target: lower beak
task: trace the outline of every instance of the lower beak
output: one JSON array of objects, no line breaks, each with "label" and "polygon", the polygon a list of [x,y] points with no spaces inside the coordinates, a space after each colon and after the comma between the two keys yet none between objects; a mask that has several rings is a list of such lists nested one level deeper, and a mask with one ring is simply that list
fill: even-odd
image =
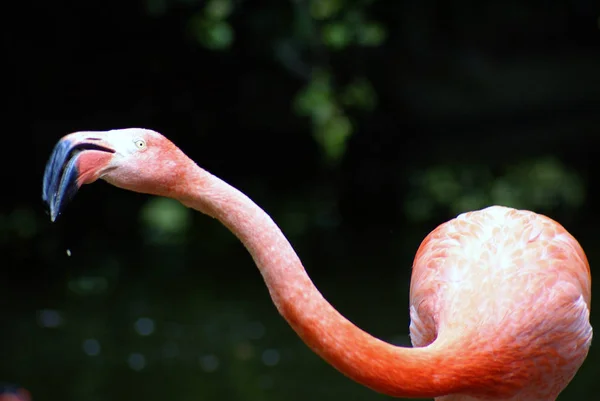
[{"label": "lower beak", "polygon": [[79,161],[83,152],[90,151],[98,151],[112,153],[116,153],[111,149],[90,141],[71,139],[67,137],[60,140],[56,145],[46,165],[43,179],[42,198],[49,210],[51,221],[55,221],[66,205],[75,195],[83,183],[80,177],[80,170]]}]

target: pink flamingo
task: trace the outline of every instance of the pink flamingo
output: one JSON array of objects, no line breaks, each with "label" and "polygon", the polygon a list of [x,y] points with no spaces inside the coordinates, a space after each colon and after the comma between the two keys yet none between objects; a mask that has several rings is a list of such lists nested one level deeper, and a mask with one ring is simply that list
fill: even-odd
[{"label": "pink flamingo", "polygon": [[185,205],[217,219],[236,235],[250,252],[263,277],[276,308],[306,344],[315,352],[346,376],[376,391],[395,397],[434,397],[439,401],[505,400],[549,401],[555,399],[572,379],[586,357],[591,343],[592,329],[590,322],[591,280],[589,265],[580,244],[561,225],[547,217],[531,212],[496,206],[463,214],[439,226],[424,239],[414,259],[410,292],[411,338],[414,348],[394,346],[371,336],[347,320],[326,301],[310,279],[294,250],[273,220],[244,194],[198,166],[170,141],[160,134],[151,130],[133,128],[98,132],[76,132],[61,138],[46,165],[42,194],[53,222],[81,186],[102,179],[115,186],[133,191],[177,199]]}]

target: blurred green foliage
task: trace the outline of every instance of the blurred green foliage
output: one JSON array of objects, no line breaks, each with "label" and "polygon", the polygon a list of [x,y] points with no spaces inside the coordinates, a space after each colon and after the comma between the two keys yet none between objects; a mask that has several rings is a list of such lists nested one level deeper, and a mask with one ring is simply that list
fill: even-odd
[{"label": "blurred green foliage", "polygon": [[191,18],[190,23],[190,29],[194,37],[204,46],[210,49],[217,50],[221,50],[228,49],[231,45],[234,39],[234,32],[231,26],[226,20],[232,11],[232,7],[231,0],[209,0],[206,4],[204,10]]},{"label": "blurred green foliage", "polygon": [[324,150],[326,155],[330,160],[337,161],[343,156],[345,150],[346,142],[352,131],[352,125],[350,120],[344,112],[343,108],[337,98],[334,94],[329,73],[322,71],[316,71],[308,85],[298,94],[295,100],[295,106],[296,112],[300,115],[310,117],[313,127],[313,134],[318,142]]},{"label": "blurred green foliage", "polygon": [[[348,111],[353,108],[365,112],[373,110],[377,102],[377,94],[367,78],[363,76],[357,76],[345,86],[335,82],[328,59],[323,53],[341,51],[351,46],[364,47],[380,47],[386,39],[386,30],[382,23],[370,20],[367,16],[367,10],[376,0],[351,1],[343,0],[293,1],[292,24],[283,37],[275,33],[277,24],[273,24],[273,43],[264,43],[264,46],[272,48],[272,57],[277,58],[278,49],[275,42],[293,42],[297,43],[307,40],[312,43],[311,52],[304,58],[314,60],[308,67],[310,71],[303,87],[298,92],[294,101],[294,109],[298,115],[310,118],[313,129],[313,135],[321,147],[326,159],[333,164],[339,163],[354,129]],[[190,18],[189,31],[199,44],[209,49],[217,51],[227,51],[233,45],[235,33],[228,20],[235,11],[243,12],[244,3],[231,0],[210,0],[199,6],[197,0],[187,0],[190,10],[196,10]],[[166,14],[168,0],[147,0],[146,9],[150,15],[158,16]]]},{"label": "blurred green foliage", "polygon": [[158,244],[164,244],[181,242],[182,239],[187,235],[191,225],[191,211],[180,203],[171,199],[163,198],[152,198],[146,202],[140,213],[140,218],[146,239],[151,243]]},{"label": "blurred green foliage", "polygon": [[562,164],[558,159],[546,157],[541,159],[525,160],[517,164],[508,166],[504,172],[496,177],[486,165],[432,166],[422,171],[416,172],[412,178],[412,185],[406,201],[406,215],[416,221],[428,221],[439,207],[445,208],[450,214],[454,215],[496,204],[522,209],[544,211],[560,208],[575,210],[581,207],[585,200],[585,189],[584,184],[578,174]]},{"label": "blurred green foliage", "polygon": [[[348,111],[353,108],[369,113],[376,106],[377,96],[368,79],[363,76],[357,76],[344,86],[336,83],[329,64],[325,61],[311,66],[312,73],[309,80],[298,93],[295,100],[295,110],[300,115],[310,117],[315,138],[322,148],[328,160],[335,163],[340,161],[345,151],[349,138],[354,130]],[[381,23],[366,20],[366,9],[373,1],[347,3],[343,0],[313,0],[309,3],[309,14],[314,20],[309,24],[299,25],[319,32],[320,42],[330,52],[340,51],[352,46],[381,46],[386,38],[385,29]],[[303,13],[301,9],[303,2],[299,2],[296,8],[297,18],[302,18]],[[306,32],[299,32],[298,37],[308,36]]]}]

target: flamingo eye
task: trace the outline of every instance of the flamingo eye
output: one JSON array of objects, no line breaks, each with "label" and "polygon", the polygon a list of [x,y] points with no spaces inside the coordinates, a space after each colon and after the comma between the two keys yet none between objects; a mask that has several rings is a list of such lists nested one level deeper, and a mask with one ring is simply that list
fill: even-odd
[{"label": "flamingo eye", "polygon": [[146,142],[142,139],[138,139],[134,141],[135,146],[140,150],[142,150],[146,148]]}]

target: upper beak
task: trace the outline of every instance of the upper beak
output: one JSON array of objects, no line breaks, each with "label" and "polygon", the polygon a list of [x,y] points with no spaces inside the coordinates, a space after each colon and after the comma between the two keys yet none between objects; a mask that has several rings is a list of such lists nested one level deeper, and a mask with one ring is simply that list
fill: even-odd
[{"label": "upper beak", "polygon": [[[51,221],[55,221],[66,205],[74,196],[83,184],[92,182],[97,179],[100,168],[105,166],[115,152],[111,147],[105,145],[100,138],[82,135],[86,133],[75,133],[63,137],[56,145],[46,165],[43,180],[42,199],[49,209]],[[95,157],[84,157],[87,153]]]}]

